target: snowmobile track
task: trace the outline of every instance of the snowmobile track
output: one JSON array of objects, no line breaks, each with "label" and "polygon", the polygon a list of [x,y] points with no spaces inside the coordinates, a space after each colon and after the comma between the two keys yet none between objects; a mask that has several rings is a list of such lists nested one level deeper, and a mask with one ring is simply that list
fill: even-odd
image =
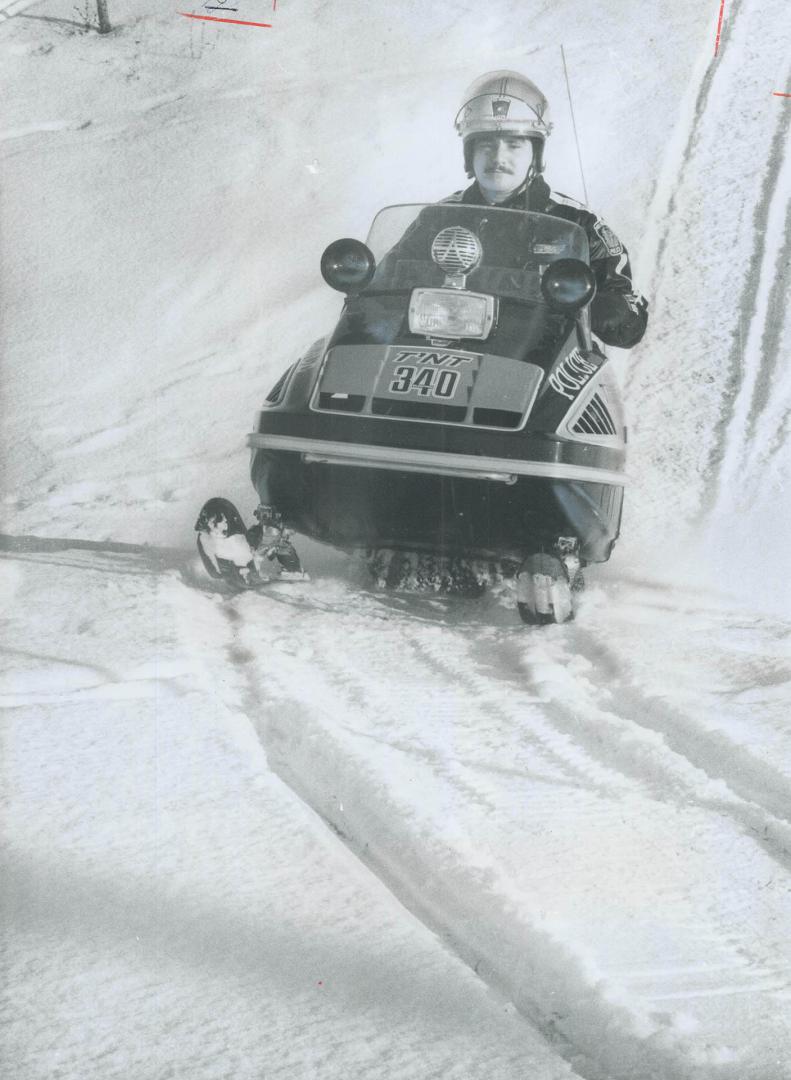
[{"label": "snowmobile track", "polygon": [[[579,697],[569,706],[558,689],[543,705],[554,726],[581,746],[593,759],[642,785],[654,799],[709,809],[728,817],[786,869],[791,869],[791,800],[787,781],[781,773],[752,756],[747,748],[737,746],[722,733],[704,731],[690,718],[626,682],[615,654],[590,633],[576,625],[567,629],[570,652],[589,661],[607,688],[605,708],[601,699]],[[510,654],[501,640],[491,654],[483,656],[484,665],[497,663],[500,673],[518,687],[526,669],[532,681],[540,678],[541,657],[531,660],[530,652],[512,644]],[[727,792],[706,791],[709,780],[725,782]],[[633,737],[643,731],[661,735],[662,742]]]},{"label": "snowmobile track", "polygon": [[[583,973],[567,974],[575,962],[562,944],[550,943],[537,925],[519,920],[512,927],[497,895],[488,896],[485,914],[473,906],[477,890],[460,869],[437,871],[446,858],[442,842],[426,836],[418,820],[411,824],[407,844],[400,831],[405,809],[379,781],[361,744],[376,745],[371,764],[385,756],[419,777],[427,769],[443,798],[494,826],[513,805],[514,791],[529,783],[532,793],[521,809],[523,826],[536,835],[550,823],[556,831],[579,814],[579,799],[569,801],[570,788],[586,799],[586,818],[598,835],[619,834],[626,806],[643,797],[688,817],[705,836],[719,819],[730,818],[736,831],[787,866],[775,836],[782,825],[728,793],[700,791],[711,781],[698,768],[627,717],[612,712],[612,696],[591,684],[569,708],[558,705],[551,683],[573,652],[596,670],[576,627],[556,627],[540,634],[484,629],[480,633],[398,615],[377,622],[374,634],[367,614],[356,607],[315,612],[308,625],[292,623],[286,607],[246,596],[226,607],[240,648],[251,654],[257,624],[268,627],[270,654],[266,666],[253,659],[247,668],[249,710],[275,770],[422,921],[440,935],[480,976],[506,994],[584,1076],[683,1078],[695,1075],[694,1065],[677,1057],[671,1044],[656,1047],[648,1068],[630,1034],[616,1022],[617,1011]],[[695,922],[673,927],[676,944],[667,964],[648,976],[646,962],[620,972],[622,986],[647,1007],[783,992],[786,984],[784,965],[754,947],[714,900]],[[616,1031],[602,1058],[581,1030],[595,1018]],[[287,659],[312,666],[312,688],[307,698],[294,685]],[[407,688],[375,676],[393,656],[410,677]],[[663,905],[684,911],[688,884],[664,888]],[[492,743],[489,760],[472,759],[464,752],[467,733],[473,745]],[[516,956],[534,972],[528,993],[513,964]],[[561,1024],[546,1005],[548,1000],[567,1018]],[[698,959],[704,937],[708,962]]]},{"label": "snowmobile track", "polygon": [[[734,744],[724,733],[703,729],[692,717],[650,695],[643,694],[637,686],[627,683],[614,652],[588,632],[577,628],[577,633],[585,646],[585,652],[604,672],[617,690],[619,711],[628,716],[636,723],[661,735],[670,748],[714,780],[723,780],[732,791],[747,803],[763,809],[770,818],[777,819],[791,826],[791,795],[786,777],[767,763],[756,758],[747,747]],[[787,852],[791,855],[791,832],[789,832]]]},{"label": "snowmobile track", "polygon": [[[739,746],[702,737],[690,718],[630,683],[625,658],[580,623],[536,631],[487,623],[479,607],[451,608],[465,621],[449,623],[446,607],[361,593],[343,580],[319,579],[306,588],[304,603],[294,603],[292,585],[230,595],[196,586],[184,553],[51,540],[27,540],[17,559],[106,570],[113,561],[120,573],[162,574],[176,591],[206,604],[207,618],[223,627],[207,677],[209,690],[240,702],[275,771],[382,882],[488,984],[504,994],[585,1080],[689,1080],[714,1076],[685,1059],[681,1043],[659,1037],[648,1046],[639,1026],[679,1008],[709,1008],[716,999],[747,1000],[751,1009],[788,992],[784,959],[749,933],[753,894],[688,901],[689,879],[667,880],[661,889],[668,939],[660,952],[600,954],[594,975],[571,943],[549,931],[533,909],[532,893],[546,888],[556,895],[559,867],[573,855],[568,839],[580,826],[630,845],[624,819],[650,805],[658,816],[691,826],[686,843],[705,846],[726,820],[746,843],[789,871],[787,823],[770,812],[779,808],[780,790],[758,802],[766,776],[757,760],[746,780]],[[517,806],[526,849],[537,865],[517,908],[509,897],[508,865],[488,867],[485,842],[471,863],[452,836],[508,837]],[[447,806],[452,828],[447,837],[432,816],[387,778],[389,768],[420,785],[428,802]],[[755,889],[778,890],[769,871],[763,870]],[[626,1014],[610,995],[613,985],[631,1003]],[[590,1035],[607,1028],[607,1045]],[[722,783],[742,779],[738,794]]]}]

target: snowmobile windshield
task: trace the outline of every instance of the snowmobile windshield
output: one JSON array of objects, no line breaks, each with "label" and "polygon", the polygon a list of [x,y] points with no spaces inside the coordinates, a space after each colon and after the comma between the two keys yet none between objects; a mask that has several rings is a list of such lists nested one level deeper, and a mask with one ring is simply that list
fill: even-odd
[{"label": "snowmobile windshield", "polygon": [[452,283],[472,291],[520,300],[543,302],[540,286],[541,274],[555,260],[573,258],[589,263],[588,241],[584,229],[572,223],[543,214],[486,206],[443,203],[398,205],[385,208],[374,219],[367,242],[378,263],[375,274],[364,294],[407,291],[417,287],[437,288]]}]

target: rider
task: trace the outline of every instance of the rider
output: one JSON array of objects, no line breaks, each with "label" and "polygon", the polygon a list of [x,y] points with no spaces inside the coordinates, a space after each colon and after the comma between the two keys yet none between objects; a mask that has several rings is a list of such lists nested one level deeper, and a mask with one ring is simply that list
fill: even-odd
[{"label": "rider", "polygon": [[607,345],[629,349],[640,341],[647,326],[647,302],[632,285],[628,253],[618,237],[598,216],[573,199],[551,191],[543,177],[545,141],[552,128],[547,100],[533,82],[518,73],[504,70],[484,74],[468,87],[454,124],[463,141],[465,169],[474,183],[443,201],[528,210],[558,217],[584,227],[589,241],[591,264],[597,283],[597,292],[591,306],[592,331]]}]

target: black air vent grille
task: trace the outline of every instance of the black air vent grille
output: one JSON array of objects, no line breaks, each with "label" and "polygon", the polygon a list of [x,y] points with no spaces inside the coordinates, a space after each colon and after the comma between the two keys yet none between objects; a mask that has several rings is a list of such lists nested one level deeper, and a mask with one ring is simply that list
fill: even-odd
[{"label": "black air vent grille", "polygon": [[605,403],[599,394],[595,394],[573,425],[572,430],[576,433],[581,434],[605,436],[616,436],[616,427],[612,417]]}]

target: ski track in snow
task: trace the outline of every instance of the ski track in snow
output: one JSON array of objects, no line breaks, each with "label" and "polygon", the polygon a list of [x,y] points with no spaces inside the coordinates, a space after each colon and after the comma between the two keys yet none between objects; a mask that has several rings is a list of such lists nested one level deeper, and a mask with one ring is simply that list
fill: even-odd
[{"label": "ski track in snow", "polygon": [[[768,763],[755,760],[746,746],[737,747],[719,732],[699,731],[694,716],[666,705],[630,682],[623,673],[626,666],[616,650],[600,645],[593,632],[575,630],[570,636],[570,651],[575,657],[587,659],[597,676],[587,699],[570,691],[563,657],[549,664],[539,658],[538,662],[519,663],[520,648],[515,649],[513,674],[501,674],[518,684],[527,672],[532,684],[546,687],[546,709],[557,727],[572,734],[594,760],[617,766],[619,772],[643,785],[652,797],[682,805],[704,807],[732,818],[747,834],[760,839],[764,847],[786,869],[791,869],[791,800],[786,776]],[[498,646],[495,657],[502,655]]]},{"label": "ski track in snow", "polygon": [[[195,562],[174,551],[62,541],[15,540],[3,543],[18,565],[111,576],[142,575],[156,584],[159,601],[178,616],[180,660],[137,655],[124,666],[93,667],[60,655],[20,656],[21,668],[0,699],[5,708],[157,697],[167,684],[175,691],[197,673],[203,694],[243,705],[273,768],[391,890],[486,982],[505,994],[585,1080],[786,1079],[768,1062],[769,1047],[785,1036],[782,1001],[789,1000],[788,894],[791,877],[790,810],[782,758],[763,754],[764,748],[791,750],[771,725],[773,698],[749,748],[734,739],[729,707],[738,709],[739,692],[724,700],[718,713],[705,709],[707,679],[727,668],[730,649],[747,692],[755,685],[749,656],[777,657],[770,676],[782,682],[791,667],[782,652],[788,626],[747,616],[700,593],[689,615],[717,631],[708,647],[726,650],[710,667],[692,662],[702,683],[696,700],[657,694],[631,655],[636,619],[651,642],[651,661],[660,667],[675,649],[675,612],[662,591],[614,581],[610,601],[595,587],[585,597],[579,624],[528,630],[491,598],[475,604],[389,596],[337,577],[232,597],[199,587]],[[196,621],[216,630],[195,633]],[[605,612],[610,641],[602,644]]]},{"label": "ski track in snow", "polygon": [[[744,811],[752,805],[766,811],[766,828],[776,818],[791,826],[791,795],[786,772],[771,760],[756,757],[746,743],[735,744],[720,731],[709,729],[699,723],[695,708],[687,709],[670,703],[629,677],[628,662],[613,649],[598,642],[593,631],[583,631],[580,636],[585,645],[584,652],[595,660],[598,670],[606,679],[618,704],[619,714],[632,716],[644,729],[658,733],[672,750],[686,759],[708,778],[723,781],[733,794],[737,795]],[[782,705],[791,680],[791,672],[786,672],[782,697],[777,700]],[[783,828],[785,853],[790,854],[791,832]]]},{"label": "ski track in snow", "polygon": [[[785,820],[777,820],[771,783],[768,807],[744,798],[719,779],[724,771],[732,781],[743,772],[760,787],[768,774],[723,733],[670,747],[668,713],[644,712],[645,699],[610,686],[612,654],[601,681],[601,650],[587,633],[564,627],[538,637],[465,625],[457,627],[377,607],[376,599],[365,595],[358,604],[337,582],[318,586],[318,604],[267,595],[231,601],[226,609],[238,642],[230,659],[251,669],[249,714],[256,716],[273,765],[436,931],[450,938],[461,955],[508,993],[541,1028],[564,1035],[566,1055],[585,1076],[603,1068],[626,1077],[637,1060],[656,1077],[693,1075],[692,1062],[714,1068],[718,1054],[654,1032],[655,1050],[629,1027],[657,1019],[656,1003],[682,1002],[697,1015],[658,1019],[659,1027],[714,1023],[707,1042],[729,1042],[733,1005],[720,1029],[713,1001],[743,997],[752,1001],[788,990],[788,957],[778,957],[738,927],[738,913],[748,903],[743,896],[732,906],[723,894],[708,902],[706,888],[697,899],[698,916],[689,923],[690,887],[686,880],[661,892],[667,920],[660,951],[652,955],[651,934],[636,948],[632,963],[604,974],[617,988],[604,994],[595,975],[558,976],[556,966],[569,963],[568,950],[585,972],[585,950],[572,941],[547,946],[536,925],[519,944],[539,976],[527,996],[508,959],[478,930],[470,941],[460,929],[473,919],[498,921],[496,885],[492,914],[477,908],[475,887],[467,910],[457,910],[434,880],[424,887],[433,848],[418,820],[409,827],[419,852],[400,851],[375,805],[375,792],[396,759],[427,772],[437,789],[433,796],[423,776],[420,797],[430,805],[450,799],[449,814],[462,805],[480,816],[474,835],[484,835],[509,812],[515,783],[533,791],[521,825],[554,828],[586,798],[597,835],[619,835],[625,806],[646,798],[691,818],[686,840],[695,844],[695,822],[703,840],[713,824],[729,820],[747,843],[765,852],[781,876],[791,868],[791,837]],[[332,794],[330,784],[355,786],[348,773],[366,769],[367,754],[358,747],[374,742],[390,761],[384,773],[363,780],[365,811],[350,815],[349,794]],[[603,1012],[615,1030],[607,1050],[595,1049],[579,1029],[600,1022]],[[471,868],[491,858],[455,837]],[[610,940],[608,952],[596,956],[594,971],[618,961],[619,948]],[[547,1014],[546,1001],[563,1014],[564,993],[573,1019],[562,1022]],[[408,685],[381,675],[394,666],[409,673]],[[293,680],[309,665],[311,687],[295,688]],[[739,1076],[767,1075],[742,1061]],[[465,730],[478,750],[472,761],[465,749]],[[587,670],[598,675],[591,683],[579,675]],[[628,1000],[631,1022],[620,1015]],[[318,765],[313,754],[326,755],[326,765]],[[256,660],[264,640],[266,661]],[[432,854],[441,862],[442,843]],[[421,838],[429,854],[419,855]]]},{"label": "ski track in snow", "polygon": [[[262,748],[239,706],[241,671],[222,657],[229,624],[212,597],[184,587],[177,573],[146,551],[71,551],[50,541],[45,551],[10,552],[0,559],[0,591],[17,646],[2,653],[4,686],[14,691],[1,698],[5,823],[13,833],[2,884],[5,970],[15,993],[3,995],[4,1057],[14,1075],[30,1080],[61,1074],[103,1080],[191,1075],[199,1080],[281,1078],[328,1075],[402,1079],[509,1080],[524,1073],[546,1080],[570,1080],[574,1073],[537,1032],[485,986],[408,914],[266,767]],[[47,654],[30,647],[36,636],[24,612],[46,611],[54,645]],[[109,662],[102,666],[84,662],[103,646]],[[135,692],[141,681],[151,685],[143,700]],[[54,723],[68,733],[53,739]]]}]

